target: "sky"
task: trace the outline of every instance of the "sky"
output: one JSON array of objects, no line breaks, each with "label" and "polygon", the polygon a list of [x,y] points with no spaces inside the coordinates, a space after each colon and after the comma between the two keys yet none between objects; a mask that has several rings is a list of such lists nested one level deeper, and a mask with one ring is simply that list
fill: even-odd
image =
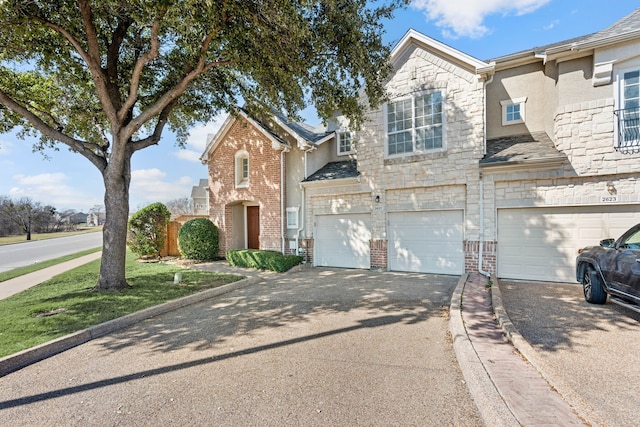
[{"label": "sky", "polygon": [[[602,30],[633,11],[639,4],[633,0],[610,0],[605,3],[594,0],[412,0],[410,6],[397,12],[393,20],[384,21],[384,41],[393,47],[409,29],[414,29],[478,59],[487,60],[531,48],[561,41]],[[33,139],[22,140],[11,134],[0,134],[0,195],[15,198],[28,197],[35,201],[56,207],[60,211],[70,209],[87,212],[93,207],[103,205],[104,188],[100,172],[82,156],[70,152],[60,143],[59,150],[47,149],[44,156],[38,152],[32,152]],[[190,196],[192,187],[207,176],[207,169],[199,160],[206,146],[207,136],[216,132],[227,116],[223,114],[192,129],[185,149],[178,149],[174,135],[166,131],[159,144],[136,152],[132,159],[132,176],[130,190],[130,209],[133,213],[140,208],[154,202],[164,202]],[[301,114],[310,125],[319,123],[312,107]]]}]

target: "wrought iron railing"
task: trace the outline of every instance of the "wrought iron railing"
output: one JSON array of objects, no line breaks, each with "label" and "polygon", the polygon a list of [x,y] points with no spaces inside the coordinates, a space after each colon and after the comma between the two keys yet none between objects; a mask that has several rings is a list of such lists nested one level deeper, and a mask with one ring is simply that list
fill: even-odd
[{"label": "wrought iron railing", "polygon": [[613,111],[617,118],[617,124],[618,134],[617,143],[615,148],[622,153],[640,153],[640,108],[638,107]]}]

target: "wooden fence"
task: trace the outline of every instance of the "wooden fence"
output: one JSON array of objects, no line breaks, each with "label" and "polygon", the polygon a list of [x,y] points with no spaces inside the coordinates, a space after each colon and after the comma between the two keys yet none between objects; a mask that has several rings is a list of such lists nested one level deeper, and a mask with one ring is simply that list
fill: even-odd
[{"label": "wooden fence", "polygon": [[199,218],[209,218],[205,215],[182,215],[169,222],[167,226],[167,233],[165,241],[164,247],[160,254],[162,256],[181,256],[178,248],[178,233],[182,225],[192,219]]}]

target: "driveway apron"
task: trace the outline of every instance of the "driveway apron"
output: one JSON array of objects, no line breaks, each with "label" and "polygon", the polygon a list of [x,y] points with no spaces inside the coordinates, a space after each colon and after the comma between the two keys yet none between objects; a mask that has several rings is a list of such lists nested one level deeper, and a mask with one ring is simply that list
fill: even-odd
[{"label": "driveway apron", "polygon": [[128,426],[161,425],[477,425],[483,424],[459,370],[448,333],[448,305],[459,277],[337,269],[309,268],[284,275],[271,275],[256,284],[149,320],[70,350],[0,378],[0,419],[8,425],[124,425]]},{"label": "driveway apron", "polygon": [[500,288],[504,305],[511,321],[519,333],[532,346],[533,352],[526,355],[572,406],[593,425],[610,426],[638,426],[638,403],[640,399],[640,314],[608,302],[604,305],[589,304],[583,298],[581,284],[508,281],[500,280]]}]

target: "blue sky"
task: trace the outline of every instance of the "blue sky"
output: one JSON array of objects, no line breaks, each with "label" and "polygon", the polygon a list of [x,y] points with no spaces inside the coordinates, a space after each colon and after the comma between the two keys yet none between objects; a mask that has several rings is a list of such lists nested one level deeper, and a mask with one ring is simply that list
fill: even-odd
[{"label": "blue sky", "polygon": [[[479,59],[485,60],[591,33],[605,28],[634,10],[638,5],[637,1],[623,0],[603,2],[592,0],[413,0],[410,7],[397,13],[395,19],[385,24],[385,41],[394,45],[410,27]],[[16,198],[29,197],[44,204],[51,204],[60,210],[73,209],[86,212],[95,205],[102,205],[104,190],[101,176],[97,169],[81,156],[70,152],[61,143],[58,151],[46,150],[47,159],[41,154],[32,152],[32,140],[20,140],[12,134],[0,134],[0,195]],[[214,133],[224,120],[223,116],[207,124],[193,129],[185,150],[178,149],[171,134],[165,132],[160,144],[135,153],[132,160],[132,180],[130,190],[130,207],[132,212],[145,205],[189,196],[193,185],[207,176],[206,167],[197,160],[205,149],[207,133]],[[304,115],[309,123],[314,124],[318,121],[310,109]]]}]

